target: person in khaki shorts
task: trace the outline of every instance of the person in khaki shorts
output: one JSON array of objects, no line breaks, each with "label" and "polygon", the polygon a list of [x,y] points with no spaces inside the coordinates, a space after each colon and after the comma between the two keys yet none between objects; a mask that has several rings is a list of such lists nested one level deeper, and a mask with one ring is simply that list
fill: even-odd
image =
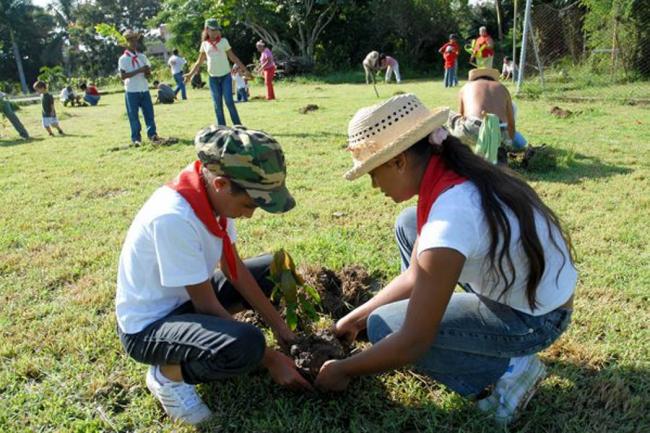
[{"label": "person in khaki shorts", "polygon": [[499,128],[501,133],[500,158],[505,158],[506,150],[512,146],[512,140],[515,135],[515,122],[510,94],[507,88],[499,82],[499,71],[495,69],[484,69],[472,69],[469,74],[469,82],[463,86],[459,92],[459,112],[450,112],[448,126],[450,133],[458,138],[464,143],[471,147],[475,146],[486,115],[490,114],[498,117]]},{"label": "person in khaki shorts", "polygon": [[191,424],[198,424],[210,418],[213,414],[196,392],[194,385],[243,374],[259,366],[266,368],[276,383],[295,389],[311,389],[310,385],[298,372],[292,359],[266,346],[263,332],[255,326],[234,320],[232,314],[247,308],[255,309],[270,327],[281,346],[289,346],[296,337],[268,299],[274,285],[268,278],[272,256],[268,254],[242,261],[235,245],[237,238],[234,222],[239,218],[250,218],[258,207],[273,214],[287,212],[296,205],[285,185],[286,170],[283,152],[279,144],[269,134],[240,127],[233,128],[214,126],[199,130],[194,141],[199,159],[191,163],[173,180],[156,190],[135,217],[125,239],[119,261],[116,300],[116,314],[120,341],[130,357],[149,366],[145,383],[170,417]]}]

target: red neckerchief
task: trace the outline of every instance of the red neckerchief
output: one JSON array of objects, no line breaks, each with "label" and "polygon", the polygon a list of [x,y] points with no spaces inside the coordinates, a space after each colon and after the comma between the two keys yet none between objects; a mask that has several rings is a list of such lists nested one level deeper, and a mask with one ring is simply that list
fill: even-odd
[{"label": "red neckerchief", "polygon": [[217,44],[221,41],[222,37],[220,36],[218,36],[214,42],[210,39],[209,38],[205,40],[216,50],[217,52],[218,50]]},{"label": "red neckerchief", "polygon": [[130,52],[132,51],[126,50],[124,51],[124,55],[127,55],[131,60],[132,67],[134,67],[139,66],[139,62],[137,56],[137,52],[135,53]]},{"label": "red neckerchief", "polygon": [[451,187],[465,182],[468,179],[459,175],[455,171],[448,169],[439,155],[432,155],[424,174],[420,184],[417,207],[417,233],[420,234],[422,228],[426,222],[429,213],[432,206],[438,197],[445,191]]},{"label": "red neckerchief", "polygon": [[180,172],[176,179],[167,183],[166,185],[177,192],[188,202],[199,219],[213,235],[221,239],[223,244],[223,251],[232,281],[237,281],[237,272],[235,256],[231,240],[227,231],[227,226],[228,222],[227,218],[222,216],[216,219],[201,175],[201,162],[197,160]]}]

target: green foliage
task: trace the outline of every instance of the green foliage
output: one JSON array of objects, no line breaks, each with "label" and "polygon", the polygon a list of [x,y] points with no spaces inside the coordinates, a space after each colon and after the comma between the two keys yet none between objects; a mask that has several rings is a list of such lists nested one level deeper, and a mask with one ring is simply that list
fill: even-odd
[{"label": "green foliage", "polygon": [[100,23],[95,25],[95,29],[96,33],[103,37],[112,39],[116,44],[124,46],[128,43],[124,37],[115,26],[110,24],[104,23]]},{"label": "green foliage", "polygon": [[50,89],[58,89],[64,86],[66,82],[66,77],[63,70],[63,67],[58,65],[52,67],[44,66],[40,68],[39,73],[37,79],[43,81],[47,84]]},{"label": "green foliage", "polygon": [[312,287],[306,284],[302,276],[297,272],[295,264],[292,258],[284,249],[280,249],[274,255],[271,267],[270,277],[275,285],[271,295],[272,299],[282,302],[285,306],[287,325],[294,331],[300,323],[303,329],[317,319],[316,305],[320,303],[320,297],[317,291]]}]

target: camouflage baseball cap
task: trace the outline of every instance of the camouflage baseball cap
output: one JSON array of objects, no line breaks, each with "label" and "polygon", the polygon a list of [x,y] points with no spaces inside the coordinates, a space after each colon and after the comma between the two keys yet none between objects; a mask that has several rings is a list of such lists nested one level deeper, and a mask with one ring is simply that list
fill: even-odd
[{"label": "camouflage baseball cap", "polygon": [[267,212],[274,213],[280,213],[288,211],[295,206],[295,201],[285,186],[286,170],[284,155],[280,145],[274,138],[262,131],[248,129],[242,126],[229,127],[212,125],[199,131],[195,138],[195,145],[199,159],[206,168],[216,175],[227,177],[246,190],[255,203]]}]

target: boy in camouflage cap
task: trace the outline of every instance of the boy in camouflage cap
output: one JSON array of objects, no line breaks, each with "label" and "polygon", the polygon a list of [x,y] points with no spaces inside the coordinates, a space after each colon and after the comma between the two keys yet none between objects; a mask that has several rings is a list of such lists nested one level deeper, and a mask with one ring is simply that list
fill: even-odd
[{"label": "boy in camouflage cap", "polygon": [[[254,308],[270,327],[281,345],[289,345],[296,338],[268,299],[273,284],[268,279],[272,256],[266,255],[242,261],[234,245],[237,236],[234,226],[234,218],[250,218],[258,206],[271,213],[284,213],[296,205],[285,184],[286,168],[282,148],[272,137],[260,131],[220,126],[205,128],[197,133],[195,141],[198,159],[181,172],[175,180],[158,189],[145,204],[132,223],[125,240],[120,257],[116,299],[116,314],[120,339],[127,353],[136,360],[150,365],[146,378],[147,386],[172,418],[195,424],[210,418],[211,412],[197,394],[194,385],[244,373],[259,365],[264,366],[278,384],[296,389],[309,389],[310,385],[297,371],[292,359],[266,346],[262,332],[252,325],[235,321],[230,315],[245,308]],[[217,264],[221,269],[214,273]]]}]

